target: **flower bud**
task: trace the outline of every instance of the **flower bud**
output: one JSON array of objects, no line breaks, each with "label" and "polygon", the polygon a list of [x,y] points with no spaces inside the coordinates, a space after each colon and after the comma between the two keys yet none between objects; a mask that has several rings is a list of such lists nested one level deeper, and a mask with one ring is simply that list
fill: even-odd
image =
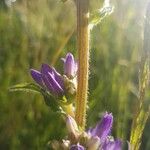
[{"label": "flower bud", "polygon": [[70,116],[69,115],[67,116],[66,125],[69,132],[70,133],[74,135],[76,138],[79,134],[79,130],[75,120]]},{"label": "flower bud", "polygon": [[64,62],[64,74],[69,78],[74,78],[76,76],[77,70],[77,63],[74,59],[74,56],[70,53],[69,53],[65,56],[67,57],[62,59]]}]

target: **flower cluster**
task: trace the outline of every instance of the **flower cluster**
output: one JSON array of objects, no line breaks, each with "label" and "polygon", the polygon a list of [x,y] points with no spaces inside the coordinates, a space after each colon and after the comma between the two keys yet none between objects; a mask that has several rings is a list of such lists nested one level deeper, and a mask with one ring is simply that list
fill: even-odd
[{"label": "flower cluster", "polygon": [[122,142],[119,140],[113,140],[115,139],[111,136],[110,135],[113,122],[113,117],[111,113],[107,113],[107,111],[103,116],[100,122],[93,128],[91,128],[85,132],[86,131],[80,131],[75,121],[71,116],[67,116],[66,123],[69,134],[69,140],[62,140],[64,141],[60,144],[61,143],[54,144],[53,142],[53,149],[56,150],[60,149],[65,150],[121,150],[122,148]]},{"label": "flower cluster", "polygon": [[[122,148],[122,143],[120,140],[116,140],[111,136],[110,135],[113,122],[113,117],[111,113],[106,112],[99,123],[93,128],[91,128],[85,132],[85,131],[80,130],[80,129],[77,124],[73,117],[74,117],[74,112],[73,108],[72,101],[71,102],[67,99],[74,99],[76,93],[77,83],[77,63],[71,53],[68,53],[65,58],[61,58],[64,64],[64,74],[62,75],[57,72],[55,68],[50,66],[46,64],[42,64],[40,72],[31,68],[31,76],[40,87],[43,91],[51,95],[57,100],[61,100],[65,98],[67,102],[65,104],[65,106],[62,106],[61,103],[57,103],[57,102],[52,105],[50,104],[51,107],[60,106],[64,109],[65,109],[66,119],[66,124],[68,131],[68,139],[66,140],[62,140],[62,142],[54,141],[51,142],[50,145],[53,150],[107,150],[121,150]],[[43,98],[47,101],[47,96]],[[52,98],[51,97],[49,98],[48,96],[48,100]]]},{"label": "flower cluster", "polygon": [[45,90],[46,90],[52,95],[55,97],[60,97],[58,98],[69,95],[74,95],[76,92],[76,84],[77,68],[77,64],[75,60],[74,59],[73,55],[70,53],[68,53],[65,58],[62,58],[62,59],[64,63],[64,75],[60,75],[54,68],[46,64],[42,64],[41,69],[41,71],[38,71],[34,69],[31,69],[31,75],[32,77],[38,85]]}]

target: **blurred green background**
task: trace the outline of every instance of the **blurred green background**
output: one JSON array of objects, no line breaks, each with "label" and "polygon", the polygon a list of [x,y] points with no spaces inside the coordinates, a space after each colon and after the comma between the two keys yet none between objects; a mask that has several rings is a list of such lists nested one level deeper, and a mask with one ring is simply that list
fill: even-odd
[{"label": "blurred green background", "polygon": [[[69,0],[63,4],[60,0],[18,0],[10,6],[9,0],[0,0],[0,150],[7,150],[46,149],[47,142],[52,139],[60,139],[66,135],[64,130],[65,124],[58,114],[54,114],[45,104],[41,96],[28,93],[10,93],[7,89],[11,86],[23,82],[32,82],[29,72],[30,68],[40,69],[41,62],[47,63],[55,66],[59,72],[63,72],[62,65],[60,58],[64,56],[68,51],[72,52],[77,57],[76,42],[76,9],[73,1]],[[129,140],[130,131],[133,115],[136,108],[138,84],[139,64],[142,48],[143,30],[144,16],[147,3],[147,0],[113,0],[111,1],[115,8],[114,13],[110,16],[103,20],[101,24],[96,26],[91,32],[90,49],[91,54],[90,63],[89,98],[88,121],[87,126],[93,126],[99,119],[103,111],[108,111],[113,113],[114,117],[113,135],[124,140]],[[141,150],[150,150],[150,120],[149,120],[143,134]],[[102,7],[103,0],[92,0],[90,3],[90,10],[91,12]]]}]

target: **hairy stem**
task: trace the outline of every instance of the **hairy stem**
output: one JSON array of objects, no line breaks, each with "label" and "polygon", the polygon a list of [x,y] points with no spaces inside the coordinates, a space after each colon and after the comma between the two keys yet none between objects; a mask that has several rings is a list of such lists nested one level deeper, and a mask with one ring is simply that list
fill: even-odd
[{"label": "hairy stem", "polygon": [[89,31],[88,27],[89,13],[89,0],[78,0],[76,1],[77,11],[77,40],[78,56],[79,60],[78,61],[78,84],[77,89],[76,108],[76,113],[75,118],[78,125],[83,129],[85,128],[86,120],[87,95],[88,91],[88,85],[89,61]]}]

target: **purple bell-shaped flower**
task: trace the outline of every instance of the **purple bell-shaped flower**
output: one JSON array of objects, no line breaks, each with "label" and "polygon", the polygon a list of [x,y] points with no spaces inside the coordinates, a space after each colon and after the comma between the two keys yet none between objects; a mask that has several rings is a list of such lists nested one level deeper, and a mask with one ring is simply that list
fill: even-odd
[{"label": "purple bell-shaped flower", "polygon": [[[113,122],[113,117],[111,113],[108,113],[106,112],[99,123],[97,124],[95,128],[92,128],[87,131],[88,132],[83,132],[79,131],[78,127],[74,119],[70,116],[67,117],[67,126],[69,133],[71,133],[76,137],[76,141],[79,143],[71,146],[71,150],[79,150],[77,149],[85,150],[83,149],[92,150],[121,150],[122,148],[122,142],[119,140],[114,141],[113,137],[110,137],[110,134]],[[82,139],[84,139],[82,145],[79,144],[81,144],[80,141]]]},{"label": "purple bell-shaped flower", "polygon": [[101,120],[96,126],[96,127],[89,130],[89,133],[93,136],[98,136],[101,140],[101,142],[103,142],[109,134],[111,130],[113,122],[113,117],[111,113],[107,113],[107,111]]},{"label": "purple bell-shaped flower", "polygon": [[37,71],[38,70],[31,69],[31,75],[32,77],[36,82],[37,83],[41,86],[43,87],[41,88],[46,88],[50,93],[56,96],[62,96],[64,94],[64,90],[65,90],[62,76],[53,68],[46,64],[43,64],[41,68],[41,72]]}]

